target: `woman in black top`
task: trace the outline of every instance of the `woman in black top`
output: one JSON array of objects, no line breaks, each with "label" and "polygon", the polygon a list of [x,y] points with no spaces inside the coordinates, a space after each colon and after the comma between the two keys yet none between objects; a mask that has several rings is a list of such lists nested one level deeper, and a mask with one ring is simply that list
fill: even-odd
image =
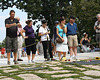
[{"label": "woman in black top", "polygon": [[90,39],[88,39],[88,35],[86,34],[84,34],[84,36],[80,41],[81,46],[85,53],[86,51],[87,53],[87,46],[89,42],[90,44]]}]

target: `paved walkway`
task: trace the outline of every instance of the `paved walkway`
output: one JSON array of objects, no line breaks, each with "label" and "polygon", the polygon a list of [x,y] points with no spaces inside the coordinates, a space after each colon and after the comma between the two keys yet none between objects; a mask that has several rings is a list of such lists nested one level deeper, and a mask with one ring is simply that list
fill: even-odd
[{"label": "paved walkway", "polygon": [[[100,80],[100,64],[92,65],[82,65],[74,64],[70,64],[66,62],[53,61],[45,62],[44,63],[44,59],[43,56],[38,55],[37,54],[35,58],[36,62],[37,63],[33,63],[29,64],[27,62],[27,57],[25,57],[21,58],[25,61],[21,62],[20,61],[18,65],[13,65],[13,63],[9,66],[6,64],[7,60],[8,59],[0,59],[0,80]],[[100,57],[100,53],[98,52],[94,52],[96,53],[80,53],[78,54],[79,58],[80,59],[84,60],[85,59],[91,59],[96,57]],[[69,58],[69,54],[67,54],[67,58]],[[54,58],[58,60],[58,57],[54,57]],[[13,60],[14,59],[11,59],[11,63]]]},{"label": "paved walkway", "polygon": [[[87,59],[91,59],[96,57],[100,57],[100,52],[94,52],[90,53],[78,53],[79,60],[80,59],[82,60]],[[35,61],[39,63],[44,62],[44,58],[43,55],[36,55],[35,60]],[[7,58],[3,58],[2,60],[0,57],[0,66],[6,66],[7,64]],[[28,57],[22,57],[23,61],[21,62],[18,63],[20,64],[27,64],[28,63],[27,58]],[[68,53],[66,57],[68,60],[70,57],[70,55]],[[11,58],[11,65],[13,65],[13,58]],[[59,60],[59,58],[57,57],[53,57],[57,60]]]}]

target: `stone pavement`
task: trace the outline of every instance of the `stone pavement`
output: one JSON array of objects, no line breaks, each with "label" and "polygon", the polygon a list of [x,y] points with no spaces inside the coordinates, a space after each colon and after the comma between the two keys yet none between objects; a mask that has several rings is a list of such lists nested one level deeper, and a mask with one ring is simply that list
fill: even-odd
[{"label": "stone pavement", "polygon": [[[11,66],[6,65],[6,59],[0,59],[0,66],[1,64],[0,71],[0,80],[100,80],[100,64],[92,65],[82,65],[74,64],[70,64],[67,62],[52,61],[44,62],[43,56],[39,56],[37,54],[35,58],[36,62],[34,63],[32,63],[28,64],[27,62],[27,58],[24,57],[23,60],[25,61],[21,62],[18,62],[21,64],[15,65],[9,65]],[[96,57],[100,57],[100,53],[81,53],[77,55],[79,56],[79,58],[83,60],[86,59],[90,59]],[[38,67],[43,67],[43,70],[42,68],[40,69],[35,70],[35,68],[40,68]],[[25,68],[29,68],[31,70],[25,70]],[[67,58],[69,58],[69,54],[68,53]],[[55,59],[58,59],[58,57],[55,57]],[[11,61],[13,60],[12,58]]]}]

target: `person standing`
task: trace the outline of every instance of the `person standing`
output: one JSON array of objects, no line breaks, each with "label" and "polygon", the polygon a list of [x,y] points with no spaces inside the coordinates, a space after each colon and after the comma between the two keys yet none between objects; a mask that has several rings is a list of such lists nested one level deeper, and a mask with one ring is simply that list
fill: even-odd
[{"label": "person standing", "polygon": [[[24,61],[21,59],[22,49],[22,37],[20,33],[22,29],[22,27],[18,27],[17,35],[18,37],[18,50],[17,54],[18,52],[18,57],[17,61]],[[15,18],[19,21],[20,21],[20,18],[18,17]]]},{"label": "person standing", "polygon": [[[35,40],[34,29],[32,27],[32,20],[27,20],[26,23],[27,24],[23,29],[21,32],[22,37],[25,39],[26,51],[28,58],[28,63],[32,63],[30,62],[34,63],[35,62],[34,59],[36,52],[36,45]],[[30,53],[32,50],[32,60],[30,60]],[[25,36],[22,34],[25,33]]]},{"label": "person standing", "polygon": [[56,41],[57,35],[56,28],[59,24],[59,21],[55,21],[55,25],[53,31],[54,36],[54,40],[53,49],[54,55],[56,55]]},{"label": "person standing", "polygon": [[39,29],[39,36],[41,36],[41,41],[43,45],[44,55],[45,61],[48,61],[47,56],[48,58],[47,53],[47,48],[48,48],[47,43],[47,39],[48,37],[49,45],[49,51],[48,51],[50,55],[51,60],[55,60],[53,58],[51,47],[51,43],[49,35],[50,34],[49,29],[47,25],[47,21],[45,20],[43,20],[42,23],[42,25]]},{"label": "person standing", "polygon": [[73,59],[78,60],[77,53],[78,40],[77,37],[77,29],[78,31],[77,24],[75,22],[75,17],[71,16],[70,19],[69,23],[65,24],[67,25],[67,30],[68,40],[68,44],[70,51],[70,61],[73,61]]},{"label": "person standing", "polygon": [[66,35],[67,31],[67,26],[65,25],[66,21],[64,17],[61,17],[59,20],[59,24],[56,28],[57,35],[62,41],[62,43],[58,43],[56,40],[56,52],[57,50],[59,57],[60,62],[61,60],[61,54],[63,54],[63,57],[66,57],[66,53],[68,53],[67,39]]},{"label": "person standing", "polygon": [[100,48],[100,14],[96,14],[98,15],[95,17],[97,17],[97,21],[95,22],[94,29],[96,32],[96,40],[98,43]]},{"label": "person standing", "polygon": [[14,64],[18,64],[17,59],[17,52],[18,48],[17,35],[17,31],[18,27],[16,26],[22,27],[18,20],[14,18],[15,14],[15,12],[16,11],[12,10],[10,12],[10,17],[5,20],[6,34],[6,49],[8,61],[9,62],[7,62],[9,66],[10,64],[10,54],[13,49],[14,55],[14,60],[15,58]]}]

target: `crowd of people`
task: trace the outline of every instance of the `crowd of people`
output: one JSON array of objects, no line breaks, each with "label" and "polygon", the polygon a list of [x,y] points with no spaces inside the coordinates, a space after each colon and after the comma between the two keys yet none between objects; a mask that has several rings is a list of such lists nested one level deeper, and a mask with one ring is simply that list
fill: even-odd
[{"label": "crowd of people", "polygon": [[[54,40],[50,39],[50,30],[48,26],[47,27],[47,22],[48,21],[44,20],[41,21],[42,25],[39,29],[38,36],[40,36],[41,37],[39,42],[36,45],[35,39],[36,39],[35,35],[34,30],[32,27],[32,20],[28,20],[26,21],[26,25],[22,30],[22,26],[20,22],[20,18],[18,17],[14,18],[15,16],[15,12],[16,11],[12,10],[10,12],[10,17],[5,20],[6,34],[6,47],[7,57],[8,59],[7,64],[11,65],[10,64],[10,55],[12,51],[14,55],[14,64],[18,64],[18,61],[24,61],[21,58],[21,54],[23,53],[24,56],[24,48],[22,52],[22,37],[23,38],[24,38],[27,56],[28,58],[28,63],[33,63],[35,62],[34,59],[36,52],[37,51],[39,55],[42,54],[44,54],[44,57],[45,61],[50,61],[48,60],[55,61],[55,58],[54,60],[53,55],[57,55],[55,54],[58,53],[59,59],[61,61],[63,57],[66,57],[66,55],[69,51],[70,55],[70,59],[68,60],[73,61],[73,60],[77,61],[79,60],[77,54],[78,38],[77,34],[78,30],[77,25],[75,22],[75,18],[74,16],[70,16],[69,21],[70,22],[66,23],[66,19],[64,17],[60,17],[58,21],[55,21],[55,24],[53,34],[53,39]],[[80,41],[81,46],[85,53],[86,52],[88,51],[89,44],[91,40],[92,39],[88,39],[88,35],[86,34],[84,34],[84,36]],[[100,46],[100,14],[98,14],[97,17],[98,20],[96,22],[94,26],[94,30],[96,30],[96,39]],[[32,54],[32,60],[31,57],[31,52]],[[25,33],[25,35],[22,34]],[[48,57],[49,55],[49,59]]]}]

